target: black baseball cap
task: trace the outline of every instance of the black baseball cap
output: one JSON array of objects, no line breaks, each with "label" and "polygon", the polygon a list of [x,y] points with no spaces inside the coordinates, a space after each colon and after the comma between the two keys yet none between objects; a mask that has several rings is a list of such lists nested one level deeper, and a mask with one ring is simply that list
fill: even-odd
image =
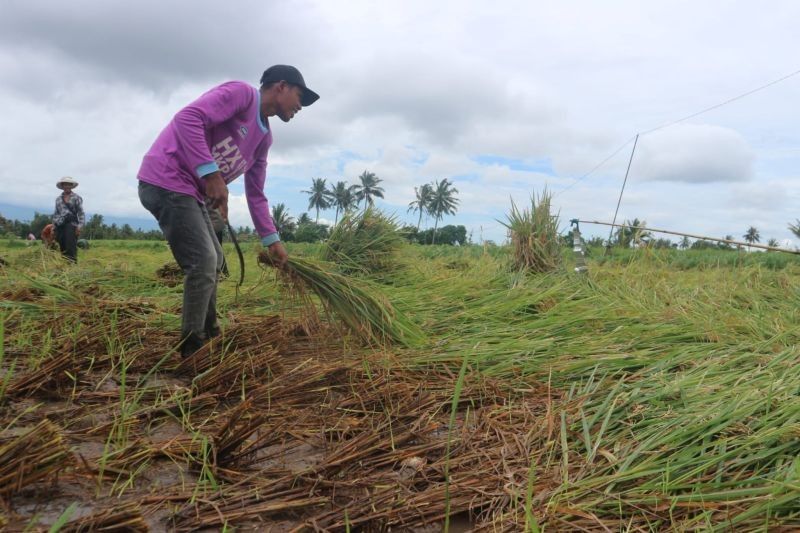
[{"label": "black baseball cap", "polygon": [[319,99],[319,95],[315,92],[306,86],[303,76],[296,67],[288,65],[274,65],[265,70],[260,81],[262,86],[267,84],[281,81],[285,81],[290,84],[299,86],[303,89],[303,93],[301,103],[304,107],[309,106]]}]

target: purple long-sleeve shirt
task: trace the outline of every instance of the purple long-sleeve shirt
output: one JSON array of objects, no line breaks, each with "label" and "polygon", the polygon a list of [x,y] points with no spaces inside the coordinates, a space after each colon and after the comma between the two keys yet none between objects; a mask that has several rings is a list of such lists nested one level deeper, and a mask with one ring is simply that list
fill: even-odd
[{"label": "purple long-sleeve shirt", "polygon": [[263,191],[266,179],[267,154],[272,142],[269,124],[260,118],[261,96],[258,89],[244,82],[230,81],[213,88],[179,111],[160,134],[143,159],[138,175],[139,180],[175,192],[192,196],[202,203],[205,197],[205,176],[217,170],[228,184],[244,172],[246,197],[252,220],[260,237],[277,236],[277,231],[270,215],[268,201]]}]

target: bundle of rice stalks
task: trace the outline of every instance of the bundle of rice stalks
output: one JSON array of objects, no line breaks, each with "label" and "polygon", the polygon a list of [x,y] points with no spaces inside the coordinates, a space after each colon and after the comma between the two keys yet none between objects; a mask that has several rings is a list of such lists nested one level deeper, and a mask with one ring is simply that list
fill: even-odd
[{"label": "bundle of rice stalks", "polygon": [[373,274],[392,270],[396,263],[396,252],[404,245],[405,240],[395,217],[385,215],[379,210],[370,207],[361,213],[347,213],[334,228],[322,252],[323,259],[337,264],[344,273],[358,272]]},{"label": "bundle of rice stalks", "polygon": [[214,357],[216,360],[214,364],[196,378],[194,382],[195,390],[199,392],[215,392],[224,397],[234,394],[239,394],[246,388],[251,388],[259,385],[261,378],[271,373],[273,368],[281,366],[282,358],[277,349],[266,344],[260,351],[239,353],[229,352],[217,353],[213,350],[208,352],[209,358]]},{"label": "bundle of rice stalks", "polygon": [[21,432],[17,435],[0,436],[0,495],[7,496],[18,492],[23,488],[39,480],[56,474],[63,469],[72,464],[72,455],[57,426],[45,419],[31,429]]},{"label": "bundle of rice stalks", "polygon": [[180,266],[175,263],[167,263],[155,271],[157,276],[166,285],[171,287],[176,286],[182,283],[184,278],[184,273]]},{"label": "bundle of rice stalks", "polygon": [[542,194],[537,198],[532,194],[530,209],[519,210],[512,199],[512,206],[511,211],[507,216],[507,223],[500,221],[508,230],[508,234],[511,241],[514,255],[513,260],[515,269],[534,272],[548,272],[557,269],[561,262],[561,250],[558,231],[558,215],[551,214],[551,203],[552,195],[545,189]]},{"label": "bundle of rice stalks", "polygon": [[[423,341],[424,335],[419,328],[404,315],[395,309],[385,296],[373,285],[362,280],[357,283],[345,276],[328,268],[319,262],[293,256],[288,260],[285,278],[303,300],[308,301],[308,291],[312,291],[319,297],[327,311],[337,315],[352,331],[358,337],[368,344],[379,345],[394,343],[406,346],[415,346]],[[262,251],[259,256],[259,263],[272,266],[271,259],[266,251]]]},{"label": "bundle of rice stalks", "polygon": [[48,357],[36,368],[13,377],[5,390],[5,397],[12,398],[29,395],[43,389],[52,393],[59,383],[68,377],[68,370],[72,369],[76,364],[73,354],[68,351],[62,351]]},{"label": "bundle of rice stalks", "polygon": [[123,531],[131,533],[147,533],[150,529],[138,503],[133,502],[122,505],[115,505],[104,510],[98,511],[90,515],[69,522],[58,530],[65,533],[80,533],[98,531]]}]

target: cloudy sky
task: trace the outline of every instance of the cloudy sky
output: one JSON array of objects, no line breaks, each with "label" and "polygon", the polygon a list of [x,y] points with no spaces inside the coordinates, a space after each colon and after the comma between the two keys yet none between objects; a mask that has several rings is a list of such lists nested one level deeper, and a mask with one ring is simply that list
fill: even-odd
[{"label": "cloudy sky", "polygon": [[[800,70],[796,52],[800,3],[780,0],[761,4],[745,1],[495,1],[231,1],[3,0],[0,10],[0,181],[4,204],[49,209],[57,193],[53,183],[63,174],[77,178],[88,213],[148,218],[136,195],[136,174],[143,154],[174,113],[212,86],[234,78],[256,84],[264,68],[275,63],[295,64],[322,98],[287,124],[272,120],[275,139],[269,158],[267,195],[271,203],[284,202],[295,216],[307,210],[306,190],[314,177],[353,183],[364,169],[378,174],[387,192],[381,207],[415,223],[416,217],[405,212],[417,186],[443,177],[454,181],[461,202],[458,214],[442,222],[466,225],[475,239],[504,240],[503,221],[513,199],[521,206],[548,187],[566,227],[569,218],[611,221],[635,134],[651,131]],[[642,218],[652,227],[738,239],[751,225],[759,229],[763,241],[793,239],[786,225],[800,217],[800,110],[800,74],[712,111],[640,136],[618,219]],[[232,186],[231,219],[235,225],[250,224],[240,179]],[[584,227],[589,234],[606,235],[607,227]]]}]

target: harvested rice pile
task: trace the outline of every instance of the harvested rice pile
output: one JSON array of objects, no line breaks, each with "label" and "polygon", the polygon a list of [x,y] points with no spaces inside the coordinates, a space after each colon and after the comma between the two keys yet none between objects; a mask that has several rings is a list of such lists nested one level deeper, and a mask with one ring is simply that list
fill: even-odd
[{"label": "harvested rice pile", "polygon": [[183,271],[180,266],[175,263],[167,263],[155,271],[157,276],[166,286],[176,286],[183,283],[184,275]]},{"label": "harvested rice pile", "polygon": [[397,251],[407,243],[395,217],[385,215],[373,206],[363,211],[346,213],[341,220],[333,229],[325,244],[322,254],[323,259],[337,265],[340,271],[347,273],[380,274],[394,270],[398,264]]},{"label": "harvested rice pile", "polygon": [[541,273],[553,271],[559,267],[562,260],[561,255],[562,247],[558,232],[558,215],[551,214],[551,203],[552,195],[545,189],[539,197],[532,195],[530,208],[518,209],[512,198],[511,212],[507,215],[507,222],[502,224],[506,226],[513,251],[513,267],[517,270]]}]

